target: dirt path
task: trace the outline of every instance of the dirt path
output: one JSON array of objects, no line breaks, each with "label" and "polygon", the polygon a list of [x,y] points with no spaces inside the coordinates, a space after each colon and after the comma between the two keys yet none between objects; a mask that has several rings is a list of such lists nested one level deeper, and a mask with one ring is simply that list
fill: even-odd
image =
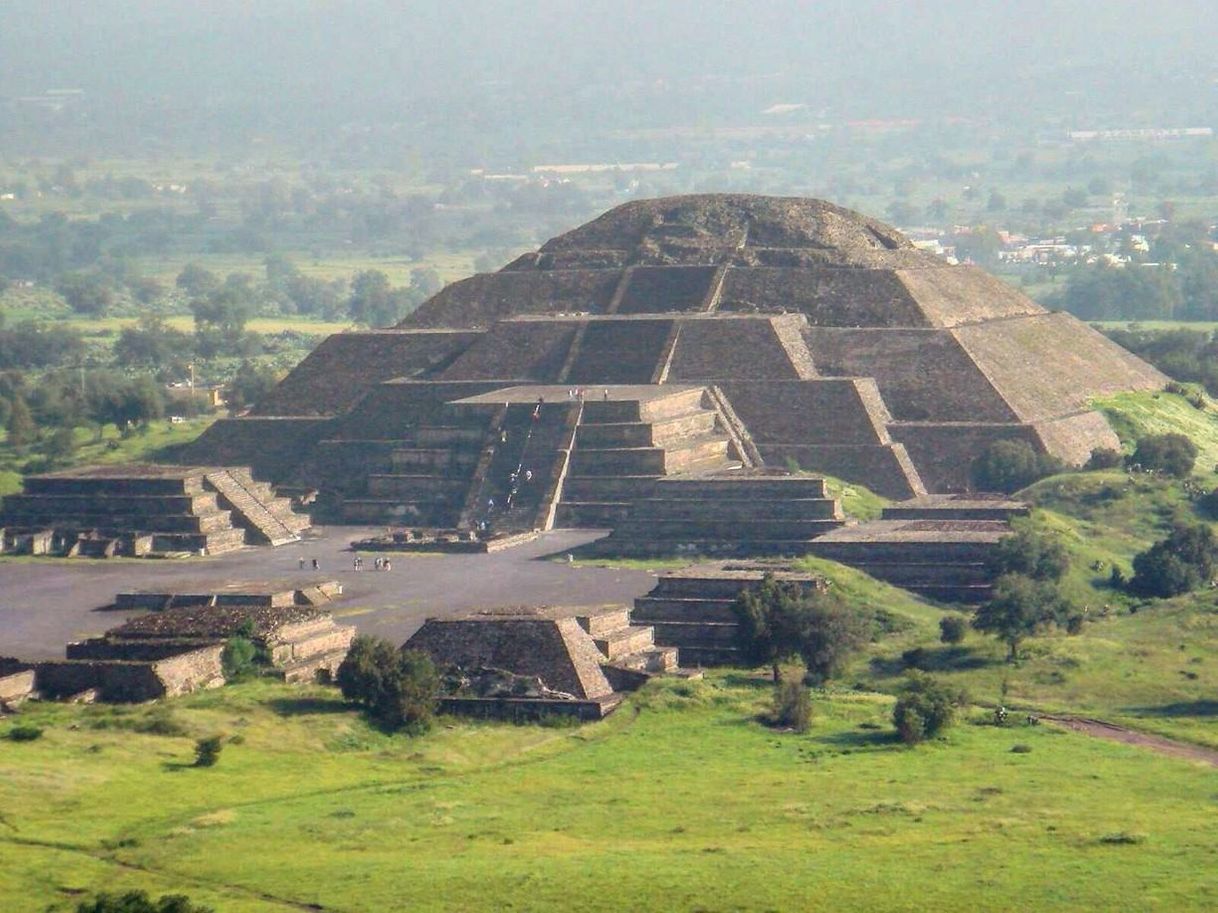
[{"label": "dirt path", "polygon": [[1040,719],[1086,735],[1145,748],[1163,755],[1218,766],[1218,750],[1125,728],[1108,722],[1088,718],[1041,714]]}]

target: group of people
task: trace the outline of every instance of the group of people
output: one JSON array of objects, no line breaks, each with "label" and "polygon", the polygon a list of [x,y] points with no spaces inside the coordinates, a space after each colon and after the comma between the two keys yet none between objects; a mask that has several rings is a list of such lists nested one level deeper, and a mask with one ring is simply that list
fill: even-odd
[{"label": "group of people", "polygon": [[[316,571],[320,570],[319,560],[316,557],[311,559],[311,566],[312,570]],[[303,556],[298,559],[298,565],[300,570],[304,570],[306,567],[306,560]]]},{"label": "group of people", "polygon": [[[392,569],[391,560],[387,557],[376,557],[374,563],[374,568],[378,571],[388,571]],[[353,568],[356,572],[364,570],[364,558],[358,554],[353,557]]]}]

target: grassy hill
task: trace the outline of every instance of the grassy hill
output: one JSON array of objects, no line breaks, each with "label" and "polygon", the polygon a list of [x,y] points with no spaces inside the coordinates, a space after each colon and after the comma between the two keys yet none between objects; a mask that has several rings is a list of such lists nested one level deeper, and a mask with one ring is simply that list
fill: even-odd
[{"label": "grassy hill", "polygon": [[[1,907],[12,913],[72,910],[79,892],[99,887],[180,890],[227,913],[414,910],[766,910],[820,907],[858,911],[1118,909],[1137,898],[1150,906],[1180,911],[1212,908],[1212,771],[1043,726],[1002,729],[967,719],[943,742],[908,751],[892,740],[889,698],[871,693],[818,694],[813,731],[803,736],[771,731],[754,720],[769,698],[765,683],[740,673],[721,673],[704,682],[654,683],[608,721],[575,730],[450,721],[418,740],[378,734],[327,691],[254,682],[177,701],[168,722],[155,709],[41,705],[25,715],[48,730],[37,743],[6,743],[0,754]],[[212,769],[188,768],[193,736],[220,731],[239,736]]]}]

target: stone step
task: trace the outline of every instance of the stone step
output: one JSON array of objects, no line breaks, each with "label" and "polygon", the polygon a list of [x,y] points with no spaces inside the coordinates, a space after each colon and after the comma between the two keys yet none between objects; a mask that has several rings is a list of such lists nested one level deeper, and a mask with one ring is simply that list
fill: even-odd
[{"label": "stone step", "polygon": [[5,515],[37,507],[42,514],[105,514],[143,516],[156,513],[173,514],[208,513],[218,509],[215,493],[208,492],[189,495],[159,495],[149,496],[127,495],[111,496],[95,494],[14,494],[5,496],[3,504]]},{"label": "stone step", "polygon": [[663,622],[653,624],[655,642],[661,645],[678,647],[683,653],[688,647],[725,647],[734,648],[738,625],[734,621],[729,623],[720,622],[698,621],[696,622]]},{"label": "stone step", "polygon": [[656,477],[651,475],[586,475],[571,474],[566,478],[563,488],[563,500],[573,502],[628,502],[650,495],[656,483]]},{"label": "stone step", "polygon": [[871,576],[905,587],[921,585],[988,586],[994,577],[985,563],[957,563],[867,562],[853,565]]},{"label": "stone step", "polygon": [[630,504],[625,502],[571,502],[564,500],[558,507],[555,517],[555,525],[566,528],[605,529],[613,528],[629,514]]},{"label": "stone step", "polygon": [[575,475],[662,475],[665,471],[665,450],[657,447],[639,447],[635,448],[578,448],[573,451],[570,464],[570,472]]},{"label": "stone step", "polygon": [[[749,521],[757,519],[776,520],[842,520],[839,504],[835,499],[768,500],[744,497],[730,499],[722,498],[709,499],[694,497],[677,499],[669,496],[675,486],[659,486],[655,496],[635,501],[635,510],[642,516],[669,519],[698,519],[712,517],[716,519]],[[731,493],[745,495],[747,489],[742,487],[741,491]]]},{"label": "stone step", "polygon": [[444,472],[459,469],[471,469],[478,461],[479,451],[472,449],[438,448],[411,448],[394,450],[390,458],[390,464],[395,473],[408,474],[417,474],[427,472]]},{"label": "stone step", "polygon": [[596,636],[621,629],[629,628],[630,624],[630,609],[622,607],[583,616],[577,616],[577,621],[585,631],[591,635]]},{"label": "stone step", "polygon": [[620,657],[636,653],[654,647],[654,630],[650,627],[640,627],[630,626],[594,635],[593,640],[604,655],[612,661]]},{"label": "stone step", "polygon": [[93,528],[118,532],[124,530],[150,532],[182,533],[218,531],[232,529],[230,511],[215,510],[203,515],[140,515],[76,513],[72,514],[58,513],[49,515],[23,512],[6,513],[5,519],[9,526],[22,527],[91,529]]},{"label": "stone step", "polygon": [[645,596],[636,598],[631,617],[636,623],[650,625],[662,622],[695,622],[706,621],[726,623],[734,623],[736,619],[733,610],[735,597],[724,599],[689,598],[676,598]]},{"label": "stone step", "polygon": [[639,422],[627,422],[594,424],[582,423],[577,434],[577,446],[597,448],[665,446],[690,438],[712,434],[716,429],[717,415],[709,410],[699,410],[653,423]]},{"label": "stone step", "polygon": [[473,427],[459,426],[440,426],[430,425],[418,428],[415,435],[418,446],[425,448],[454,447],[466,447],[479,448],[487,436],[487,428],[481,425]]},{"label": "stone step", "polygon": [[644,421],[655,423],[701,409],[706,393],[701,387],[675,391],[664,396],[642,402],[639,411],[640,418]]},{"label": "stone step", "polygon": [[657,675],[674,672],[679,668],[679,650],[675,647],[654,647],[621,657],[612,661],[613,665],[622,668],[630,669],[650,675]]},{"label": "stone step", "polygon": [[643,421],[640,408],[640,403],[636,400],[613,400],[605,401],[593,398],[586,401],[583,408],[582,424],[591,425],[625,423],[637,423]]},{"label": "stone step", "polygon": [[738,651],[735,647],[721,646],[690,645],[679,648],[680,659],[684,668],[707,667],[735,665],[739,664]]},{"label": "stone step", "polygon": [[984,542],[946,542],[924,541],[888,542],[882,541],[832,541],[819,543],[809,549],[813,554],[850,565],[859,565],[889,563],[932,563],[969,564],[985,562],[994,549],[993,543]]},{"label": "stone step", "polygon": [[726,464],[728,460],[729,442],[725,436],[704,436],[686,439],[663,449],[664,459],[663,465],[665,474],[681,472],[703,471],[717,464]]},{"label": "stone step", "polygon": [[371,498],[377,499],[396,498],[420,500],[444,500],[462,497],[470,483],[465,478],[449,478],[441,475],[369,474],[367,482],[368,493]]},{"label": "stone step", "polygon": [[829,497],[824,480],[819,478],[799,477],[782,477],[772,478],[741,475],[736,477],[696,479],[660,479],[653,497],[662,498],[672,497],[728,499],[743,498],[771,501],[780,500],[821,499]]},{"label": "stone step", "polygon": [[615,537],[637,537],[641,539],[706,540],[747,543],[774,540],[809,540],[838,528],[842,525],[842,521],[830,519],[722,519],[713,515],[704,519],[674,519],[647,515],[639,511],[633,511],[615,530]]}]

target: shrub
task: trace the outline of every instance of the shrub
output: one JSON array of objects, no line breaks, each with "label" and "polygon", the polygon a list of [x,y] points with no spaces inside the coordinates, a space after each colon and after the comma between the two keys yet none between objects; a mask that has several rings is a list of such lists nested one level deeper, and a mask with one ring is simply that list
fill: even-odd
[{"label": "shrub", "polygon": [[774,687],[772,721],[774,725],[789,728],[798,733],[808,732],[811,724],[812,710],[810,693],[798,675],[781,679]]},{"label": "shrub", "polygon": [[990,444],[973,462],[970,472],[974,488],[979,490],[1012,493],[1048,475],[1061,471],[1063,465],[1060,460],[1047,454],[1040,454],[1027,442],[1019,440],[999,440]]},{"label": "shrub", "polygon": [[387,727],[420,733],[430,728],[441,679],[434,665],[426,654],[414,650],[400,651],[391,643],[379,638],[360,636],[354,640],[346,658],[338,669],[336,680],[344,697],[365,707],[373,718]]},{"label": "shrub", "polygon": [[1176,433],[1143,437],[1138,440],[1134,453],[1129,457],[1129,465],[1177,478],[1187,477],[1192,471],[1199,451],[1196,445],[1186,436]]},{"label": "shrub", "polygon": [[987,563],[992,574],[999,576],[1006,574],[1019,574],[1036,580],[1049,581],[1059,581],[1069,569],[1070,561],[1069,554],[1058,539],[1041,533],[1026,523],[1017,524],[1014,534],[1000,539],[994,548]]},{"label": "shrub", "polygon": [[230,638],[225,645],[221,657],[222,667],[225,679],[229,681],[234,681],[249,677],[256,674],[260,652],[256,644],[246,637],[238,635]]},{"label": "shrub", "polygon": [[1084,468],[1091,470],[1098,470],[1118,468],[1123,464],[1124,457],[1119,450],[1110,448],[1098,448],[1091,451],[1090,457]]},{"label": "shrub", "polygon": [[1218,543],[1209,525],[1189,525],[1181,524],[1174,527],[1168,537],[1155,543],[1148,549],[1135,556],[1133,563],[1134,574],[1128,587],[1139,595],[1166,598],[1195,590],[1213,579],[1218,562]]},{"label": "shrub", "polygon": [[195,758],[194,767],[210,767],[215,765],[218,761],[223,748],[224,737],[219,734],[198,739],[195,744]]},{"label": "shrub", "polygon": [[956,614],[942,616],[939,621],[940,635],[940,641],[945,644],[953,645],[961,643],[965,637],[968,623],[966,617]]},{"label": "shrub", "polygon": [[956,709],[967,701],[965,695],[922,672],[911,672],[894,708],[893,721],[901,740],[910,746],[929,738],[934,738],[947,729],[953,722]]},{"label": "shrub", "polygon": [[94,900],[81,902],[76,909],[76,913],[215,913],[211,908],[195,904],[183,895],[164,895],[155,901],[143,890],[128,892],[120,895],[104,893],[98,895]]},{"label": "shrub", "polygon": [[42,737],[44,730],[36,726],[25,724],[15,726],[9,730],[8,737],[11,741],[18,742],[30,742],[38,740]]}]

